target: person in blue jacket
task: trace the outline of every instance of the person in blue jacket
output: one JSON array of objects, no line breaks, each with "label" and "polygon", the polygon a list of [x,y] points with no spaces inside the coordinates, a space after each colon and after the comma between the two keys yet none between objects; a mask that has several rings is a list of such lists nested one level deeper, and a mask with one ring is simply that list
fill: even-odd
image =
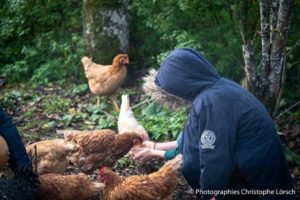
[{"label": "person in blue jacket", "polygon": [[3,177],[0,178],[0,199],[11,200],[32,200],[36,199],[36,193],[39,189],[40,185],[39,179],[37,175],[33,170],[31,161],[21,140],[20,136],[16,127],[12,121],[12,118],[6,114],[0,106],[0,134],[5,140],[8,146],[10,154],[9,164],[12,169],[14,173],[14,177],[11,178]]},{"label": "person in blue jacket", "polygon": [[0,106],[0,135],[4,138],[8,145],[10,153],[10,157],[9,162],[11,168],[14,169],[21,167],[27,167],[31,168],[32,166],[31,162],[24,146],[21,140],[20,136],[16,127],[13,123],[11,117],[6,114]]},{"label": "person in blue jacket", "polygon": [[[223,200],[224,194],[218,192],[230,189],[237,192],[231,195],[226,195],[224,199],[276,199],[280,200],[287,199],[293,199],[293,185],[287,162],[284,155],[281,142],[270,116],[264,106],[250,93],[234,82],[220,75],[208,60],[196,50],[188,48],[180,48],[171,52],[161,64],[156,76],[145,83],[146,93],[150,94],[152,98],[167,105],[169,100],[164,96],[168,95],[175,99],[191,104],[188,119],[182,131],[182,135],[178,144],[179,152],[183,154],[183,163],[182,172],[189,185],[205,199],[217,198]],[[155,82],[155,86],[149,87],[149,81]],[[278,193],[279,191],[286,192],[286,195]],[[158,89],[161,94],[154,94]],[[158,87],[154,93],[153,87]],[[209,191],[214,191],[212,195]]]}]

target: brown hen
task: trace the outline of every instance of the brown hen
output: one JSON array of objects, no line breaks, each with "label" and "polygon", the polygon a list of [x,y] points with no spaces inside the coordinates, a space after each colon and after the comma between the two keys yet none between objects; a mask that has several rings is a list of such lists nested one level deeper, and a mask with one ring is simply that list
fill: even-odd
[{"label": "brown hen", "polygon": [[112,171],[103,167],[100,169],[99,176],[100,181],[105,183],[105,187],[103,195],[103,200],[128,200],[126,199],[135,200],[171,200],[172,194],[175,190],[177,177],[182,164],[182,155],[178,154],[174,159],[167,162],[161,167],[158,171],[148,175],[135,176],[131,176],[126,178],[122,178]]},{"label": "brown hen", "polygon": [[126,64],[129,64],[129,59],[127,54],[120,54],[114,57],[112,65],[101,65],[94,63],[91,59],[87,57],[82,57],[81,61],[84,67],[86,77],[88,80],[89,87],[92,93],[98,96],[97,104],[99,104],[99,96],[110,96],[111,99],[116,110],[119,111],[119,107],[116,102],[116,92],[121,86],[125,80],[127,75],[127,71]]},{"label": "brown hen", "polygon": [[[39,175],[49,173],[56,173],[60,174],[64,173],[69,165],[70,157],[72,155],[79,150],[79,146],[72,142],[63,140],[64,139],[56,139],[52,140],[46,140],[33,143],[26,147],[27,152],[33,160],[33,168],[37,167],[37,171]],[[37,155],[35,155],[35,146],[36,148]],[[34,163],[36,159],[37,163]]]},{"label": "brown hen", "polygon": [[106,129],[107,130],[89,131],[84,131],[81,133],[70,134],[67,136],[65,136],[66,139],[75,143],[81,147],[78,153],[74,154],[72,160],[77,160],[77,165],[82,172],[86,173],[90,173],[101,166],[104,165],[111,167],[115,164],[116,161],[128,153],[133,146],[141,146],[143,139],[139,134],[132,132],[121,134],[117,134],[113,131]]},{"label": "brown hen", "polygon": [[76,200],[74,199],[82,200],[86,200],[91,198],[98,194],[104,188],[104,184],[96,182],[92,182],[88,176],[83,174],[73,175],[65,175],[49,174],[39,176],[40,183],[40,187],[37,193],[37,200]]}]

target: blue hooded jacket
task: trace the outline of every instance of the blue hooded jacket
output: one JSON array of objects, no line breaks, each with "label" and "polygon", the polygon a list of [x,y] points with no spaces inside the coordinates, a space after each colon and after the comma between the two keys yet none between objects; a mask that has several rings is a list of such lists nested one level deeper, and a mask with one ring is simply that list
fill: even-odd
[{"label": "blue hooded jacket", "polygon": [[[258,190],[270,190],[283,189],[287,190],[293,188],[288,166],[282,150],[282,145],[272,120],[265,108],[253,95],[232,81],[228,79],[221,77],[211,64],[198,52],[192,49],[186,48],[181,48],[172,51],[161,65],[155,80],[156,85],[160,87],[164,91],[192,102],[188,120],[185,125],[183,132],[182,144],[179,146],[179,150],[183,155],[184,160],[182,172],[187,181],[194,189],[209,190],[224,190],[228,188],[234,169],[238,168],[242,176],[253,189]],[[267,195],[260,198],[263,199],[290,199],[285,197]]]},{"label": "blue hooded jacket", "polygon": [[13,123],[11,117],[10,117],[3,111],[1,107],[0,108],[0,134],[6,141],[8,145],[10,153],[10,158],[9,162],[11,166],[13,169],[21,167],[27,167],[31,168],[31,162],[23,144],[20,137],[15,125]]}]

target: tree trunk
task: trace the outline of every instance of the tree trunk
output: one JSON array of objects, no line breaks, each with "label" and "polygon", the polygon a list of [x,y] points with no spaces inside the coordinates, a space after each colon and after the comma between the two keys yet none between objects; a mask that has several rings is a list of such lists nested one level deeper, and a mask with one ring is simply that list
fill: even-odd
[{"label": "tree trunk", "polygon": [[270,103],[276,102],[280,89],[281,85],[281,81],[282,71],[284,60],[286,52],[286,44],[288,33],[290,23],[292,6],[293,4],[293,0],[281,0],[279,6],[278,17],[276,27],[276,29],[273,29],[274,35],[272,43],[271,57],[271,61],[270,66],[271,70],[269,75],[269,79],[270,83],[269,88]]},{"label": "tree trunk", "polygon": [[86,52],[87,56],[92,57],[93,61],[103,64],[110,64],[114,56],[119,53],[126,53],[129,48],[129,25],[128,23],[129,19],[127,10],[128,4],[128,0],[83,0],[83,26],[84,30],[83,34],[85,39],[86,48]]},{"label": "tree trunk", "polygon": [[274,115],[273,110],[274,112],[278,100],[281,87],[284,61],[286,52],[285,51],[292,10],[293,0],[259,0],[260,14],[260,29],[261,43],[261,57],[262,59],[258,66],[255,60],[255,54],[253,46],[253,41],[245,37],[245,33],[243,32],[245,24],[240,24],[240,30],[243,41],[243,52],[245,64],[245,71],[247,80],[247,84],[252,93],[254,93],[264,104],[272,115]]}]

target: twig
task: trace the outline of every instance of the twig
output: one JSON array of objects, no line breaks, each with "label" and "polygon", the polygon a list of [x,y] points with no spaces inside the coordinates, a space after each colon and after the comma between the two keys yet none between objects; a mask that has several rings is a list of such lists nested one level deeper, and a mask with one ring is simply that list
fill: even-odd
[{"label": "twig", "polygon": [[275,121],[276,121],[283,115],[293,108],[297,106],[299,103],[300,105],[300,101],[297,102],[293,105],[291,106],[283,112],[281,113],[277,116]]},{"label": "twig", "polygon": [[131,107],[131,109],[133,109],[140,106],[140,105],[151,102],[152,101],[154,100],[147,99]]},{"label": "twig", "polygon": [[300,41],[299,39],[287,53],[287,55],[291,54],[296,48],[299,44],[300,46]]},{"label": "twig", "polygon": [[276,101],[275,110],[274,108],[273,116],[275,116],[278,112],[280,106],[280,102],[281,100],[284,87],[286,76],[286,70],[287,66],[286,61],[286,55],[285,53],[283,60],[282,74],[280,84],[281,85],[280,88]]},{"label": "twig", "polygon": [[261,35],[260,31],[255,31],[255,32],[251,41],[254,43],[254,42],[256,38],[257,34]]},{"label": "twig", "polygon": [[290,67],[291,67],[299,63],[300,63],[300,60],[299,60],[297,61],[296,61],[291,64],[290,63]]},{"label": "twig", "polygon": [[103,114],[104,114],[109,117],[114,118],[114,116],[105,111],[100,110],[99,112]]}]

